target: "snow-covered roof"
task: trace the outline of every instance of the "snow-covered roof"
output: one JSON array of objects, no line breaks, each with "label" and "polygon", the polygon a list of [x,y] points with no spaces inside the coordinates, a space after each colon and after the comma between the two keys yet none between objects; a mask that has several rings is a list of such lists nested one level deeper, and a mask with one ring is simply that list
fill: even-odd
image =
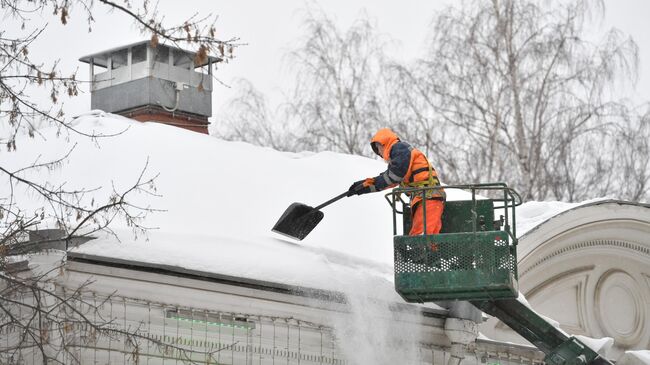
[{"label": "snow-covered roof", "polygon": [[[143,224],[160,229],[151,230],[145,238],[135,239],[130,229],[119,222],[114,226],[117,236],[103,235],[76,250],[85,254],[183,267],[195,270],[310,287],[340,290],[355,277],[367,283],[376,280],[388,287],[392,278],[392,219],[389,207],[381,193],[347,198],[324,209],[325,218],[304,241],[297,243],[271,232],[271,228],[291,202],[301,202],[314,206],[346,190],[353,181],[374,175],[386,167],[383,162],[362,157],[329,152],[317,153],[285,153],[244,143],[226,141],[158,123],[142,123],[111,114],[93,112],[76,119],[75,128],[83,131],[104,134],[123,132],[115,137],[92,139],[74,134],[58,136],[55,127],[40,131],[45,141],[39,136],[16,141],[19,152],[5,155],[3,164],[9,168],[24,166],[32,162],[63,157],[73,145],[74,149],[65,164],[52,172],[42,171],[32,178],[54,184],[66,182],[66,187],[102,187],[95,193],[97,204],[112,191],[112,183],[119,192],[134,183],[148,161],[148,176],[159,174],[155,185],[160,198],[143,195],[133,197],[132,203],[163,210],[149,215]],[[18,192],[17,201],[26,211],[37,210],[43,203]]]},{"label": "snow-covered roof", "polygon": [[[123,133],[109,138],[92,139],[74,134],[57,138],[55,128],[41,130],[42,137],[17,141],[19,153],[5,154],[7,167],[23,166],[37,159],[41,161],[64,156],[72,145],[76,146],[64,166],[38,178],[52,182],[66,182],[67,187],[103,187],[96,195],[108,196],[114,183],[118,191],[133,184],[146,163],[150,175],[160,174],[155,183],[159,198],[144,195],[135,197],[133,203],[163,210],[149,215],[144,225],[158,228],[149,232],[146,239],[136,239],[128,228],[118,222],[115,230],[118,236],[103,235],[77,249],[78,253],[181,267],[195,270],[310,287],[339,290],[355,280],[367,283],[375,281],[386,287],[392,287],[392,214],[383,194],[371,194],[344,199],[324,209],[325,218],[305,240],[298,243],[271,232],[271,227],[293,201],[314,206],[346,190],[352,182],[379,173],[386,168],[381,160],[330,152],[314,153],[288,153],[238,142],[228,142],[204,135],[156,123],[142,123],[118,116],[95,111],[77,118],[76,129],[102,134]],[[518,209],[518,233],[522,235],[540,222],[578,205],[554,202],[526,203]],[[18,203],[27,209],[39,207],[42,203],[24,196]],[[451,199],[457,199],[459,193],[450,192]]]}]

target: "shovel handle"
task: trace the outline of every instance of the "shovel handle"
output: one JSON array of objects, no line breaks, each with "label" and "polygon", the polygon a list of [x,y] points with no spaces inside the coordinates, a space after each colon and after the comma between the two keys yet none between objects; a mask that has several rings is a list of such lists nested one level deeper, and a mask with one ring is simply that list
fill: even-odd
[{"label": "shovel handle", "polygon": [[341,199],[347,196],[348,195],[348,191],[345,191],[345,192],[329,200],[314,208],[315,210],[319,210]]}]

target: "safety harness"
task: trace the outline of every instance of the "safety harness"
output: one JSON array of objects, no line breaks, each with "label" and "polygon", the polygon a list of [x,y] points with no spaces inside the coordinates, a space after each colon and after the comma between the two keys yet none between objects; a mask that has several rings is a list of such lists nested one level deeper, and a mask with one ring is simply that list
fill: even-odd
[{"label": "safety harness", "polygon": [[[427,163],[428,167],[424,167],[414,170],[409,177],[408,182],[402,181],[399,185],[404,188],[421,188],[437,186],[441,185],[438,177],[433,175],[433,169],[425,155],[424,157]],[[446,201],[446,192],[442,189],[430,189],[425,192],[426,199]],[[415,182],[413,181],[416,175],[424,171],[428,171],[428,178],[429,179]],[[421,196],[420,193],[416,192],[409,194],[412,201],[416,196]]]}]

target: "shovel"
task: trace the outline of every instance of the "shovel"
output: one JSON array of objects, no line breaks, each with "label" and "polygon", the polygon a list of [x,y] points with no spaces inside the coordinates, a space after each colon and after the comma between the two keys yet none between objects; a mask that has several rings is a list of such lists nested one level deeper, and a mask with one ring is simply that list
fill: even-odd
[{"label": "shovel", "polygon": [[305,238],[316,226],[324,218],[324,213],[319,210],[335,202],[348,195],[348,191],[345,192],[316,207],[312,207],[301,203],[293,203],[288,207],[272,229],[272,231],[294,239],[301,240]]}]

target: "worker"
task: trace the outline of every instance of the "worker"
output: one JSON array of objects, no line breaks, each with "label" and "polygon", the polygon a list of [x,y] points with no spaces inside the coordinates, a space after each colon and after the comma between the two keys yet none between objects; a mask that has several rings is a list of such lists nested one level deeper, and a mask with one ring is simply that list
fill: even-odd
[{"label": "worker", "polygon": [[[351,185],[348,192],[348,196],[365,194],[379,191],[399,185],[404,188],[419,188],[441,186],[435,170],[421,151],[402,141],[398,137],[393,131],[387,128],[379,129],[372,138],[370,143],[374,152],[385,160],[388,164],[387,170],[375,177],[358,181]],[[441,218],[444,208],[445,194],[444,189],[426,189],[426,234],[438,234],[441,229]],[[424,222],[422,200],[423,196],[422,191],[413,193],[409,195],[410,200],[412,224],[409,235],[418,235],[424,233]]]}]

